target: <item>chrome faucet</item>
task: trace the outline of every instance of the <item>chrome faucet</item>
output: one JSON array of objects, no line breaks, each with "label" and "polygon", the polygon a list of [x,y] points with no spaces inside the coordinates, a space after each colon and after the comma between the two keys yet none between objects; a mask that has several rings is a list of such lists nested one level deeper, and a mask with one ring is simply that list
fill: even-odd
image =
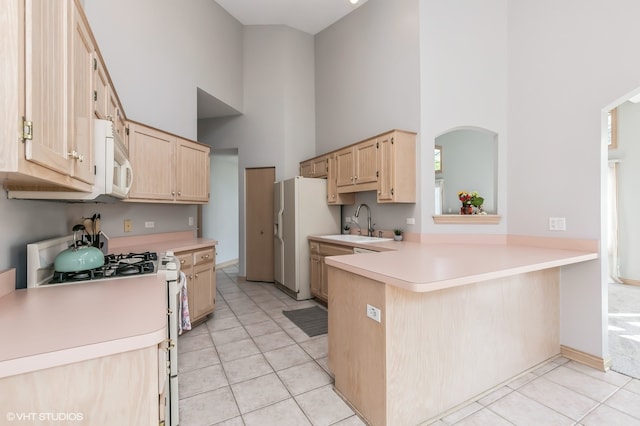
[{"label": "chrome faucet", "polygon": [[363,206],[367,208],[367,226],[368,236],[373,236],[374,234],[374,230],[372,226],[371,219],[371,213],[370,209],[368,205],[363,203],[358,205],[355,212],[355,218],[359,217],[360,210]]}]

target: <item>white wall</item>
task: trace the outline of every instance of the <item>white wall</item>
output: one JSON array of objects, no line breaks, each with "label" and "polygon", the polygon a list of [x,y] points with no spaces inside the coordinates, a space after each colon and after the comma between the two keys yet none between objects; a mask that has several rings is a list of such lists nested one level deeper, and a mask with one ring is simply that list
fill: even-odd
[{"label": "white wall", "polygon": [[26,244],[71,234],[72,218],[68,210],[68,205],[64,203],[20,200],[11,200],[6,198],[6,192],[0,196],[0,234],[2,238],[0,245],[0,270],[16,268],[17,289],[26,287]]},{"label": "white wall", "polygon": [[209,204],[202,207],[203,237],[217,240],[218,244],[216,248],[217,255],[216,260],[217,264],[237,261],[239,257],[239,200],[238,169],[238,158],[237,149],[229,150],[213,150],[211,156],[211,195]]},{"label": "white wall", "polygon": [[314,128],[313,51],[313,36],[284,26],[246,26],[244,33],[244,115],[227,118],[200,120],[198,128],[199,138],[216,149],[236,148],[238,152],[239,196],[240,201],[239,220],[240,227],[239,268],[242,275],[245,270],[245,242],[244,207],[245,187],[244,172],[246,168],[275,166],[277,181],[297,175],[299,162],[314,155]]},{"label": "white wall", "polygon": [[618,237],[619,257],[619,269],[620,277],[633,280],[640,280],[640,262],[638,262],[638,253],[640,253],[640,217],[638,213],[640,206],[640,200],[638,196],[638,183],[640,179],[640,104],[636,103],[626,102],[618,107],[618,141],[617,148],[609,151],[609,159],[620,159],[618,167],[618,213],[619,233]]},{"label": "white wall", "polygon": [[[422,197],[423,233],[473,233],[504,234],[512,215],[506,210],[507,182],[506,171],[507,167],[506,156],[510,141],[507,123],[507,96],[508,90],[507,67],[507,0],[420,0],[421,106],[421,137],[423,148],[421,162],[423,176]],[[449,130],[461,127],[475,127],[490,130],[498,135],[498,178],[497,210],[503,217],[500,225],[435,225],[431,217],[434,213],[433,145],[435,138]]]},{"label": "white wall", "polygon": [[[375,192],[359,193],[356,197],[356,204],[365,203],[371,207],[373,220],[376,229],[392,229],[399,226],[409,232],[421,232],[420,198],[421,176],[419,157],[423,140],[420,134],[420,81],[418,0],[370,0],[344,18],[316,35],[315,41],[316,139],[316,154],[321,154],[393,129],[399,129],[418,132],[417,156],[418,204],[386,205],[376,203]],[[355,210],[355,206],[343,206],[343,217],[352,216]],[[405,220],[410,217],[416,218],[416,225],[406,225]]]},{"label": "white wall", "polygon": [[197,137],[197,107],[196,96],[198,87],[237,110],[242,110],[242,25],[215,2],[210,0],[192,0],[185,2],[170,0],[84,0],[86,13],[104,59],[128,118],[192,139]]},{"label": "white wall", "polygon": [[[601,126],[603,110],[620,97],[640,86],[640,57],[634,54],[635,42],[640,36],[636,18],[640,15],[640,3],[629,0],[613,0],[608,2],[571,0],[567,1],[539,0],[509,3],[509,102],[508,197],[509,233],[572,238],[583,238],[604,241],[604,215],[600,200],[605,200],[606,154]],[[607,354],[607,336],[606,253],[602,253],[601,260],[565,269],[563,273],[561,292],[561,343],[597,356]],[[566,217],[567,231],[560,234],[548,231],[549,216]],[[522,203],[523,197],[533,198],[536,202]]]}]

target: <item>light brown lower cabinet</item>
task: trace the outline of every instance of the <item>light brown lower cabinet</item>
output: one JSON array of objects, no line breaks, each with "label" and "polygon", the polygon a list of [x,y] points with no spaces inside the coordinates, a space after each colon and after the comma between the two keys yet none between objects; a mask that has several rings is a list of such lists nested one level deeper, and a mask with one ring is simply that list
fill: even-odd
[{"label": "light brown lower cabinet", "polygon": [[215,310],[216,294],[215,257],[215,246],[202,249],[175,253],[180,261],[181,272],[184,272],[187,278],[187,287],[189,310],[192,325],[201,322],[207,318]]},{"label": "light brown lower cabinet", "polygon": [[327,266],[325,262],[325,257],[338,255],[353,254],[353,248],[349,246],[345,246],[336,244],[322,243],[315,241],[310,241],[310,284],[312,296],[326,303],[328,302],[328,293]]},{"label": "light brown lower cabinet", "polygon": [[7,419],[9,423],[30,424],[127,425],[140,425],[157,426],[164,417],[164,399],[162,394],[166,387],[166,370],[161,369],[165,349],[156,345],[145,348],[12,376],[0,379],[0,389],[12,390],[3,394],[0,404],[3,419]]}]

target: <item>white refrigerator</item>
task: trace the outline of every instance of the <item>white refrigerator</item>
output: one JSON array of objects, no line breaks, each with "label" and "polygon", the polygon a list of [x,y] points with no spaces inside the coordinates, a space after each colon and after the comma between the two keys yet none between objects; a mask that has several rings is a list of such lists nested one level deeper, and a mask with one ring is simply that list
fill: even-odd
[{"label": "white refrigerator", "polygon": [[276,285],[297,300],[311,299],[310,284],[310,261],[309,244],[307,239],[308,235],[328,235],[340,233],[340,206],[331,206],[327,204],[327,183],[326,179],[306,178],[298,176],[293,178],[275,183],[274,194],[274,276]]}]

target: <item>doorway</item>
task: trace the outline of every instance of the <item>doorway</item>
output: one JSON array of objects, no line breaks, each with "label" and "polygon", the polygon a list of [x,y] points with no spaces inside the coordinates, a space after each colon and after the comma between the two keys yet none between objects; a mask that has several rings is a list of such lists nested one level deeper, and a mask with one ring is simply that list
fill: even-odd
[{"label": "doorway", "polygon": [[198,231],[202,233],[201,237],[217,240],[216,253],[216,261],[219,268],[239,263],[239,180],[238,149],[212,149],[210,157],[210,182],[211,194],[209,203],[202,206],[202,213],[197,216],[203,222],[198,224]]},{"label": "doorway", "polygon": [[636,378],[640,378],[640,270],[637,258],[640,253],[640,242],[637,237],[640,227],[640,220],[635,213],[637,180],[640,176],[640,145],[637,141],[640,136],[640,104],[631,98],[615,106],[607,115],[608,188],[607,207],[607,218],[609,279],[607,283],[608,291],[608,326],[609,348],[611,359],[611,369]]},{"label": "doorway", "polygon": [[249,168],[245,169],[246,198],[245,203],[246,231],[245,243],[246,251],[246,280],[251,281],[274,282],[274,252],[273,235],[274,217],[273,213],[274,201],[275,167],[264,167],[262,168]]}]

